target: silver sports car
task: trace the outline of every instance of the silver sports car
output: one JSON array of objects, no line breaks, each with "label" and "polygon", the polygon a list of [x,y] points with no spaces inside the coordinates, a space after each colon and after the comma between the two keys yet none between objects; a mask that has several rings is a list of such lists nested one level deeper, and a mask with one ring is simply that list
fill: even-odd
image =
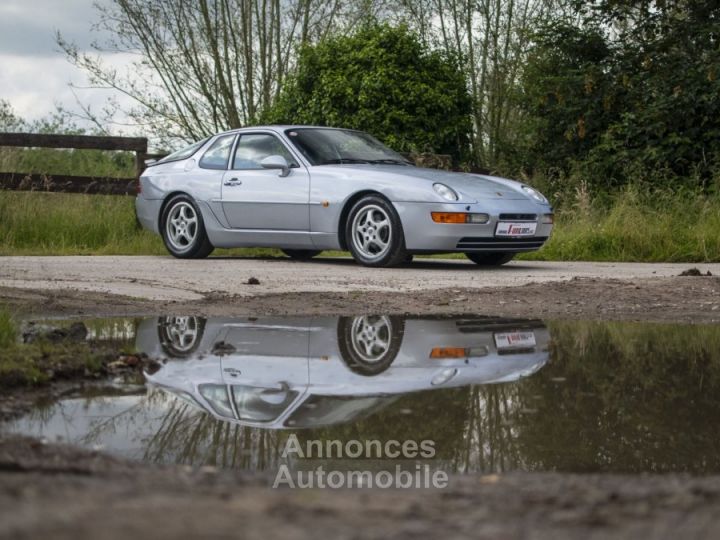
[{"label": "silver sports car", "polygon": [[266,126],[234,130],[210,137],[150,165],[141,176],[135,211],[143,226],[161,235],[170,254],[180,258],[200,258],[208,256],[215,247],[277,247],[292,258],[307,259],[325,250],[349,250],[357,262],[369,266],[392,266],[410,260],[413,254],[460,252],[479,265],[499,265],[511,260],[516,253],[540,249],[553,231],[553,210],[546,198],[532,187],[502,178],[416,167],[368,134],[356,130],[302,126]]}]

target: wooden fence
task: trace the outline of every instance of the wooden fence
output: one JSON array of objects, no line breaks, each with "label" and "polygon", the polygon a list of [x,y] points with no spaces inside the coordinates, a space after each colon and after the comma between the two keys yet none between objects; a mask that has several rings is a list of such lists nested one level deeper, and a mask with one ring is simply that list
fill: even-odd
[{"label": "wooden fence", "polygon": [[0,133],[0,147],[19,147],[105,150],[110,151],[129,151],[135,153],[135,176],[130,178],[77,176],[71,175],[39,174],[16,172],[0,172],[0,190],[59,192],[118,195],[135,195],[140,175],[144,167],[144,160],[160,156],[147,153],[148,143],[147,138],[129,137],[118,137],[17,133]]}]

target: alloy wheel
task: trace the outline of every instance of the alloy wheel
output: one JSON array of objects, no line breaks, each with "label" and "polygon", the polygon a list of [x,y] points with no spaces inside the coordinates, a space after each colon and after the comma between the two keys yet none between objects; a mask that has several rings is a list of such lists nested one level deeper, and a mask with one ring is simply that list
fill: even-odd
[{"label": "alloy wheel", "polygon": [[352,240],[355,248],[365,257],[372,260],[382,258],[390,248],[392,236],[392,226],[390,218],[384,209],[374,204],[363,207],[355,216],[351,227],[352,233]]},{"label": "alloy wheel", "polygon": [[172,247],[179,251],[188,249],[194,243],[198,230],[198,218],[195,210],[192,205],[185,201],[181,201],[174,205],[170,210],[166,224],[167,238]]}]

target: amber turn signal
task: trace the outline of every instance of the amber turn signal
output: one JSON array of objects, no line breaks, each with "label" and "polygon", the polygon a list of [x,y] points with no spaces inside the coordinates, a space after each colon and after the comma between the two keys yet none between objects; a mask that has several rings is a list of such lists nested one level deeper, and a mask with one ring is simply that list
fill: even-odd
[{"label": "amber turn signal", "polygon": [[431,214],[434,222],[439,223],[466,223],[466,213],[436,212],[432,212]]},{"label": "amber turn signal", "polygon": [[430,357],[432,359],[461,358],[464,358],[468,356],[467,349],[458,347],[436,347],[431,350]]}]

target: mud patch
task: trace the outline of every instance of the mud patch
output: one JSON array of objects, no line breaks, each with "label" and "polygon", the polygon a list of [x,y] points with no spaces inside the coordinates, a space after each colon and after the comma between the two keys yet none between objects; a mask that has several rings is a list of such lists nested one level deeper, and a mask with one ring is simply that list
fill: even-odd
[{"label": "mud patch", "polygon": [[597,320],[673,321],[680,322],[720,322],[720,278],[713,277],[700,280],[676,277],[635,280],[578,278],[567,281],[531,284],[514,287],[475,289],[456,288],[408,293],[393,292],[300,293],[266,294],[249,297],[211,293],[202,301],[150,301],[112,295],[78,291],[47,291],[0,288],[0,302],[10,306],[13,311],[25,316],[140,316],[161,313],[181,313],[210,316],[285,315],[303,314],[408,313],[442,314],[465,313],[523,317],[531,314],[548,318],[579,318]]}]

